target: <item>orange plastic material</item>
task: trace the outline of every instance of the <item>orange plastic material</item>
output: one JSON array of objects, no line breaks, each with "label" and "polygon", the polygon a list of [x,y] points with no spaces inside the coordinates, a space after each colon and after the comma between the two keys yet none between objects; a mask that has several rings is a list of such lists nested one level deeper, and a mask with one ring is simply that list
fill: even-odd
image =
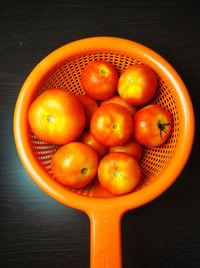
[{"label": "orange plastic material", "polygon": [[[14,117],[14,133],[16,145],[20,158],[31,177],[45,192],[63,204],[82,210],[88,214],[91,222],[91,268],[122,268],[121,257],[120,226],[120,219],[124,212],[142,205],[152,200],[164,192],[176,179],[184,167],[191,151],[194,135],[194,113],[190,97],[183,82],[173,67],[154,51],[140,44],[125,39],[110,37],[94,37],[73,42],[56,50],[39,63],[27,78],[20,92],[16,105]],[[170,112],[173,117],[173,126],[171,135],[166,143],[158,147],[145,147],[140,164],[142,172],[141,182],[135,190],[127,195],[116,197],[103,190],[96,179],[90,185],[78,190],[62,186],[53,179],[50,167],[51,158],[59,146],[48,144],[37,139],[30,130],[27,119],[29,106],[39,94],[47,89],[56,88],[63,88],[75,94],[84,94],[80,81],[81,71],[87,63],[95,60],[104,60],[113,64],[119,73],[129,66],[136,64],[145,64],[152,68],[157,76],[159,85],[155,95],[150,103],[159,104]]]}]

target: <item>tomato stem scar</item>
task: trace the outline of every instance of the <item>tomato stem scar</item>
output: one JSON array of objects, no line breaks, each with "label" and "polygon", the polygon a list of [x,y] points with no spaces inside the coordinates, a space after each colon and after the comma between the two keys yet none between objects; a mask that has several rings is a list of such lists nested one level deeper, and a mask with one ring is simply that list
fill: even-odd
[{"label": "tomato stem scar", "polygon": [[165,124],[159,123],[159,126],[160,128],[164,126],[170,125],[170,123],[163,123]]},{"label": "tomato stem scar", "polygon": [[119,170],[115,170],[114,173],[114,177],[120,177],[120,171]]},{"label": "tomato stem scar", "polygon": [[104,69],[102,69],[101,72],[102,74],[106,74],[106,70]]},{"label": "tomato stem scar", "polygon": [[56,119],[56,117],[52,114],[48,114],[47,117],[47,121],[50,125],[51,124],[55,123]]},{"label": "tomato stem scar", "polygon": [[81,170],[81,174],[84,175],[86,175],[88,173],[88,169],[86,168],[82,168]]},{"label": "tomato stem scar", "polygon": [[117,124],[113,124],[113,129],[117,129],[118,128]]},{"label": "tomato stem scar", "polygon": [[170,125],[170,123],[158,123],[158,127],[160,128],[160,135],[162,141],[162,132],[166,133],[166,126]]}]

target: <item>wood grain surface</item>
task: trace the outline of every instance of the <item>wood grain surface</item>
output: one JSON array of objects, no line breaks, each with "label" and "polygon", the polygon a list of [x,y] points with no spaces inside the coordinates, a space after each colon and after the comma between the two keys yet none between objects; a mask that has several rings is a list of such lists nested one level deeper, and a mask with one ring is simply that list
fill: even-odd
[{"label": "wood grain surface", "polygon": [[62,267],[75,268],[88,268],[90,251],[89,246],[90,227],[88,218],[84,213],[62,205],[45,194],[30,178],[19,159],[14,143],[12,122],[15,103],[21,87],[26,78],[31,71],[44,57],[57,48],[69,42],[86,37],[95,36],[116,36],[126,38],[144,44],[160,54],[173,65],[184,81],[193,101],[196,117],[196,136],[191,156],[185,168],[178,179],[168,191],[152,202],[140,208],[126,213],[122,220],[122,244],[123,268],[196,268],[200,267],[200,210],[199,137],[200,55],[200,37],[199,33],[200,19],[200,9],[197,1],[120,1],[63,1],[56,1],[5,1],[0,7],[0,176],[0,267],[25,267],[58,268]]}]

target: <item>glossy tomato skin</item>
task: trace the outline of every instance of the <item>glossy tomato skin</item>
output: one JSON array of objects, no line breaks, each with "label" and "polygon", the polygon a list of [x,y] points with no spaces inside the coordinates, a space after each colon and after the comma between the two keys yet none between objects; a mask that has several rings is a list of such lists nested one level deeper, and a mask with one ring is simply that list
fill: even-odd
[{"label": "glossy tomato skin", "polygon": [[96,152],[89,146],[85,144],[78,142],[72,142],[65,145],[58,150],[54,155],[51,161],[51,168],[54,176],[57,181],[64,185],[69,186],[75,188],[79,188],[83,187],[89,183],[95,176],[97,171],[98,163],[98,156]]},{"label": "glossy tomato skin", "polygon": [[131,114],[133,116],[134,116],[137,110],[138,109],[134,106],[128,103],[119,96],[115,95],[117,96],[114,96],[109,99],[102,102],[101,105],[102,106],[109,103],[113,103],[121,105],[127,109]]},{"label": "glossy tomato skin", "polygon": [[118,76],[117,72],[111,64],[105,61],[94,61],[92,62],[91,62],[86,66],[82,72],[81,77],[81,83],[83,88],[87,95],[88,95],[92,98],[98,100],[104,100],[111,97],[116,91],[117,89]]},{"label": "glossy tomato skin", "polygon": [[121,145],[127,141],[131,136],[133,132],[133,120],[131,115],[128,111],[127,109],[120,105],[112,103],[110,103],[98,108],[93,115],[91,120],[90,127],[91,133],[98,142],[108,147]]},{"label": "glossy tomato skin", "polygon": [[172,118],[170,113],[165,109],[158,105],[150,105],[143,108],[136,113],[134,119],[134,127],[133,134],[134,138],[137,142],[142,144],[146,146],[158,146],[164,143],[168,138],[170,134],[172,126]]},{"label": "glossy tomato skin", "polygon": [[98,169],[98,176],[101,186],[111,193],[115,195],[122,195],[128,193],[134,189],[138,184],[140,180],[141,174],[140,168],[136,160],[130,155],[125,153],[119,152],[114,152],[116,153],[111,153],[105,156],[100,162]]},{"label": "glossy tomato skin", "polygon": [[86,118],[85,129],[89,129],[90,125],[90,121],[93,113],[97,110],[98,106],[97,102],[93,99],[86,95],[80,95],[78,96],[77,96],[82,104],[84,109]]},{"label": "glossy tomato skin", "polygon": [[157,86],[157,79],[154,73],[148,66],[143,65],[139,64],[141,65],[135,65],[128,68],[123,71],[119,79],[118,84],[118,92],[121,97],[127,102],[133,105],[140,105],[150,101],[154,94],[156,90]]},{"label": "glossy tomato skin", "polygon": [[52,89],[46,91],[36,98],[31,105],[29,110],[28,117],[29,123],[31,128],[33,132],[40,140],[53,144],[64,144],[71,141],[75,140],[79,136],[83,130],[85,125],[85,116],[83,108],[80,102],[76,96],[70,93],[65,90],[57,89]]},{"label": "glossy tomato skin", "polygon": [[85,132],[79,137],[79,141],[86,144],[90,146],[97,152],[101,159],[108,151],[108,147],[105,146],[97,141],[92,135],[90,131],[87,131]]},{"label": "glossy tomato skin", "polygon": [[129,141],[124,144],[120,146],[110,147],[109,149],[109,153],[116,152],[122,152],[132,155],[136,161],[139,161],[141,159],[142,155],[142,145],[137,142],[136,142],[132,137]]}]

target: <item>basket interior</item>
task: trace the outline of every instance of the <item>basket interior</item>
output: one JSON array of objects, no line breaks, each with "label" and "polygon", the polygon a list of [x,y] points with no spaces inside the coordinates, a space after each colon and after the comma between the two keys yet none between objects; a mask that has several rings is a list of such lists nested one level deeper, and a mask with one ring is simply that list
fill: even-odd
[{"label": "basket interior", "polygon": [[[171,135],[167,142],[158,147],[144,147],[143,152],[143,156],[139,163],[141,168],[142,174],[141,182],[134,191],[137,191],[153,181],[166,166],[170,160],[175,150],[179,131],[178,114],[175,102],[169,88],[162,79],[156,73],[158,81],[158,87],[155,96],[149,103],[154,104],[158,104],[168,110],[172,115],[173,119],[173,123]],[[74,56],[73,58],[68,59],[63,63],[54,71],[47,76],[45,81],[36,93],[35,98],[44,91],[48,89],[57,88],[65,89],[77,95],[84,94],[80,81],[81,75],[81,71],[88,62],[96,60],[104,60],[109,62],[114,65],[119,74],[120,74],[123,69],[135,64],[143,64],[136,59],[110,51],[102,52],[95,51],[87,54]],[[30,129],[30,137],[33,150],[36,157],[41,165],[49,175],[53,178],[50,165],[53,154],[57,151],[60,146],[58,145],[51,145],[37,139]],[[90,197],[106,198],[113,197],[101,188],[96,177],[90,184],[83,188],[77,190],[69,187],[65,187],[78,194]]]}]

